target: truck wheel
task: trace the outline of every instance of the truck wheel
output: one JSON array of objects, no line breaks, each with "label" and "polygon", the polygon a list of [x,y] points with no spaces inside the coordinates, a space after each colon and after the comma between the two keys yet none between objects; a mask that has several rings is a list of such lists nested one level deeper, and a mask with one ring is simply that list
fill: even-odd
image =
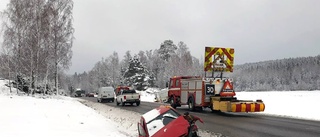
[{"label": "truck wheel", "polygon": [[140,104],[140,102],[136,102],[136,105],[139,106]]},{"label": "truck wheel", "polygon": [[188,101],[188,107],[190,111],[194,111],[195,110],[195,106],[193,97],[190,97]]},{"label": "truck wheel", "polygon": [[121,99],[121,105],[124,106],[125,106],[125,104]]},{"label": "truck wheel", "polygon": [[172,108],[176,109],[176,104],[174,100],[174,97],[171,97],[170,100],[170,104]]}]

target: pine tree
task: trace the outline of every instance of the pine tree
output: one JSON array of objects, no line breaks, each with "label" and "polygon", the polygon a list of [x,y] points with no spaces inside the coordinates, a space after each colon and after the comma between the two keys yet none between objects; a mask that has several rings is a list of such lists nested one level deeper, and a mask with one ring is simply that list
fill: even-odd
[{"label": "pine tree", "polygon": [[168,61],[171,56],[171,54],[175,54],[176,49],[177,51],[177,46],[174,44],[172,40],[165,40],[164,43],[163,42],[160,46],[160,49],[158,51],[159,54],[161,59],[164,59],[162,60]]},{"label": "pine tree", "polygon": [[149,85],[150,78],[149,73],[146,68],[140,61],[139,57],[135,55],[132,59],[130,59],[128,68],[127,69],[124,73],[124,83],[127,85],[133,86],[138,90],[146,90]]}]

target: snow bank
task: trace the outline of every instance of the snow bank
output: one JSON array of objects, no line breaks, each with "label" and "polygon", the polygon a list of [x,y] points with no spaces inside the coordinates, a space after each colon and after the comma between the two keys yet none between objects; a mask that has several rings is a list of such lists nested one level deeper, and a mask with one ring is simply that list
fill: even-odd
[{"label": "snow bank", "polygon": [[159,102],[163,102],[167,100],[167,89],[162,89],[162,90],[158,88],[149,88],[145,91],[138,91],[136,92],[140,93],[141,97],[141,101],[150,102],[155,102],[155,101]]},{"label": "snow bank", "polygon": [[68,98],[61,97],[60,99],[56,98],[39,98],[24,96],[5,95],[1,94],[0,97],[0,103],[2,107],[2,112],[0,115],[0,130],[1,136],[6,137],[39,137],[37,136],[56,137],[60,136],[67,137],[103,137],[108,136],[112,137],[116,136],[123,137],[127,137],[127,134],[122,133],[117,127],[119,127],[118,123],[113,122],[113,121],[102,116],[98,114],[93,110],[72,99]]},{"label": "snow bank", "polygon": [[117,108],[109,106],[103,104],[77,98],[78,101],[85,105],[94,110],[99,114],[105,117],[106,118],[118,123],[118,124],[117,128],[122,128],[128,133],[127,136],[134,137],[136,137],[138,132],[137,129],[137,123],[140,119],[140,114],[135,112],[124,110],[120,108]]},{"label": "snow bank", "polygon": [[[12,88],[12,93],[10,93],[10,88],[4,85],[9,85],[9,80],[0,80],[0,94],[11,95],[9,94],[15,93],[16,95],[17,91],[17,89],[16,88]],[[23,94],[25,93],[23,92],[18,91],[18,93]]]},{"label": "snow bank", "polygon": [[238,99],[247,100],[251,100],[262,99],[266,106],[265,111],[260,113],[255,113],[257,114],[272,115],[284,117],[298,118],[300,119],[315,120],[320,121],[320,110],[316,108],[318,107],[317,104],[319,104],[320,95],[320,91],[271,91],[269,92],[237,92],[236,95]]},{"label": "snow bank", "polygon": [[154,102],[155,100],[155,96],[156,98],[155,94],[146,92],[147,91],[137,91],[140,95],[141,101],[150,102]]}]

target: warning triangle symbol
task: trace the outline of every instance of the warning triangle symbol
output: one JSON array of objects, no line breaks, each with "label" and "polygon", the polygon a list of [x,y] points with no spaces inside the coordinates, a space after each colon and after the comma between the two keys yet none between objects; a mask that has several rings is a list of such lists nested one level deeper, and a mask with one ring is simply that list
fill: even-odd
[{"label": "warning triangle symbol", "polygon": [[223,89],[228,90],[233,90],[233,87],[229,81],[227,80],[224,84]]}]

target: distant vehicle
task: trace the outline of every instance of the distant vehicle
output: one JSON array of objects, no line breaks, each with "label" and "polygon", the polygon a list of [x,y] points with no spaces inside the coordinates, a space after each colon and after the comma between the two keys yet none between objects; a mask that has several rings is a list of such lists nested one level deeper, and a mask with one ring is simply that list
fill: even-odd
[{"label": "distant vehicle", "polygon": [[120,105],[125,106],[126,103],[128,103],[132,105],[133,105],[134,102],[138,107],[140,104],[140,94],[138,93],[136,93],[136,91],[132,89],[129,90],[125,89],[127,90],[122,90],[119,92],[118,93],[116,96],[116,103],[117,105],[122,104]]},{"label": "distant vehicle", "polygon": [[84,97],[85,95],[85,90],[79,89],[77,89],[74,94],[74,97]]},{"label": "distant vehicle", "polygon": [[178,113],[176,110],[169,106],[161,106],[159,107],[149,111],[141,116],[141,118],[137,125],[138,125],[138,131],[139,137],[198,137],[198,128],[196,124],[195,124],[198,120],[202,123],[203,123],[202,119],[196,116],[192,115],[187,112],[183,114]]},{"label": "distant vehicle", "polygon": [[94,92],[90,92],[86,94],[86,97],[94,97],[95,93]]},{"label": "distant vehicle", "polygon": [[114,102],[114,98],[115,100],[114,95],[115,97],[114,92],[114,88],[112,87],[100,87],[98,91],[97,102],[101,102],[101,103],[105,101],[109,102],[111,102],[109,101]]}]

